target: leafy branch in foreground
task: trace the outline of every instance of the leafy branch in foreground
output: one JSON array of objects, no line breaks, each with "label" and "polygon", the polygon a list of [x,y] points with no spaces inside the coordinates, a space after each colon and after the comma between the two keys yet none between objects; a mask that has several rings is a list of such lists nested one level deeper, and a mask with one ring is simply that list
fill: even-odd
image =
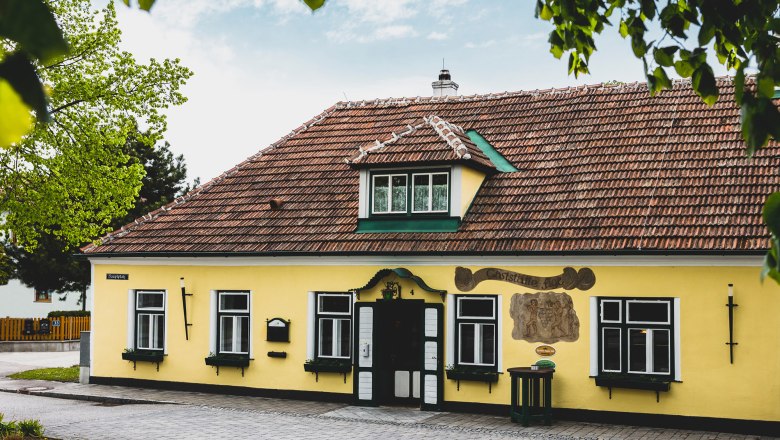
[{"label": "leafy branch in foreground", "polygon": [[[94,10],[89,2],[80,0],[59,0],[48,4],[57,20],[70,48],[68,55],[36,66],[38,74],[49,90],[50,122],[38,121],[31,132],[12,147],[0,150],[0,211],[6,213],[3,228],[13,231],[17,245],[35,248],[39,235],[48,234],[70,246],[81,245],[110,230],[112,221],[133,208],[144,174],[144,165],[130,159],[124,145],[131,133],[151,145],[160,139],[166,127],[165,109],[186,102],[180,89],[192,73],[177,60],[150,60],[145,64],[137,62],[131,54],[119,49],[121,37],[114,7],[110,2],[103,10]],[[145,127],[144,133],[136,134],[139,124]]]},{"label": "leafy branch in foreground", "polygon": [[[673,71],[682,77],[691,79],[692,88],[706,104],[713,105],[720,96],[712,68],[707,59],[708,49],[713,51],[719,63],[734,74],[735,100],[740,107],[742,134],[746,144],[746,153],[749,158],[772,140],[780,140],[780,112],[775,104],[776,86],[780,84],[780,2],[774,0],[537,0],[536,16],[555,25],[549,37],[550,51],[557,59],[568,53],[568,71],[576,76],[589,73],[588,63],[596,48],[594,36],[602,33],[607,26],[615,26],[622,37],[629,40],[634,56],[642,60],[651,96],[673,85],[667,73]],[[773,193],[768,197],[763,210],[763,218],[770,232],[771,244],[761,276],[762,280],[768,276],[780,284],[780,193]],[[747,69],[755,69],[754,79],[746,80]],[[656,29],[660,29],[660,34],[653,40]]]},{"label": "leafy branch in foreground", "polygon": [[[672,69],[682,78],[691,78],[692,87],[705,103],[712,106],[719,97],[712,67],[707,60],[708,47],[713,50],[719,63],[735,73],[736,101],[741,106],[743,134],[749,156],[771,139],[780,139],[780,113],[772,101],[775,91],[775,84],[780,84],[780,17],[780,7],[777,0],[667,0],[537,0],[536,15],[543,20],[552,22],[555,27],[549,38],[551,54],[560,59],[567,52],[569,71],[576,76],[589,72],[588,65],[592,53],[596,51],[594,35],[599,34],[608,26],[616,25],[621,37],[629,39],[634,55],[643,62],[651,95],[673,86],[667,72]],[[755,87],[745,85],[745,72],[748,67],[756,68]],[[648,29],[658,27],[661,33],[656,39],[648,41],[654,33]]]}]

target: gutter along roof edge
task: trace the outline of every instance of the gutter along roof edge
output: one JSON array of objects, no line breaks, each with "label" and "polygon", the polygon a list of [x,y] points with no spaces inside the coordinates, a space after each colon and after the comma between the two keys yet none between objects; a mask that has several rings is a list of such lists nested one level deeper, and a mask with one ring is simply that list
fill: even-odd
[{"label": "gutter along roof edge", "polygon": [[676,257],[681,256],[763,256],[767,252],[763,250],[648,250],[641,251],[635,250],[615,250],[613,251],[572,251],[478,252],[455,251],[451,252],[420,252],[416,253],[402,252],[386,252],[382,253],[370,252],[280,252],[152,252],[144,253],[138,252],[120,253],[116,252],[96,253],[83,253],[75,254],[76,257],[85,258],[107,258],[180,257],[222,257],[226,258],[237,257],[336,257],[340,256],[415,257],[433,257],[466,256],[482,257],[511,256],[523,257],[536,256],[540,257],[553,256],[563,257],[568,256],[662,256]]}]

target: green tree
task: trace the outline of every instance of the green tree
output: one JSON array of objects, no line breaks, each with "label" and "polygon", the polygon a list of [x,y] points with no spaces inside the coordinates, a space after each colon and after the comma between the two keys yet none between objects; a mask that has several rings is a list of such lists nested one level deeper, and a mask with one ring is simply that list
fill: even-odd
[{"label": "green tree", "polygon": [[[125,147],[127,137],[142,125],[147,130],[137,138],[153,145],[165,129],[164,109],[187,101],[178,90],[192,74],[176,60],[150,60],[148,64],[138,63],[131,54],[118,49],[121,36],[112,3],[100,11],[93,11],[88,0],[59,0],[49,4],[70,48],[69,54],[51,63],[37,65],[38,75],[50,91],[50,122],[38,121],[31,132],[13,147],[0,150],[0,211],[5,213],[4,229],[13,231],[19,245],[33,248],[41,234],[50,234],[70,246],[81,244],[111,230],[111,221],[132,209],[142,183],[143,167],[129,160]],[[10,51],[14,45],[4,40],[6,51]]]},{"label": "green tree", "polygon": [[[25,285],[34,289],[60,293],[69,292],[79,292],[79,303],[84,311],[86,304],[86,291],[90,283],[90,265],[86,260],[73,257],[73,249],[53,234],[43,234],[38,238],[39,243],[36,249],[32,252],[9,243],[5,244],[5,252],[12,262],[12,268],[11,277],[18,279]],[[67,297],[61,297],[62,301]]]},{"label": "green tree", "polygon": [[145,171],[141,188],[132,208],[123,216],[116,219],[112,222],[112,229],[116,229],[133,221],[138,218],[171,202],[176,198],[185,194],[199,184],[199,178],[195,178],[192,186],[186,183],[187,171],[184,155],[173,156],[168,142],[156,146],[148,141],[148,136],[133,132],[127,139],[123,147],[123,152],[130,157],[129,163],[141,164]]},{"label": "green tree", "polygon": [[[5,243],[5,252],[11,259],[12,276],[27,286],[40,290],[47,290],[62,294],[68,292],[80,292],[80,304],[85,307],[86,291],[90,283],[90,266],[86,260],[74,256],[75,249],[51,232],[38,237],[38,246],[31,251],[11,243]],[[117,229],[141,216],[158,208],[189,191],[190,187],[186,184],[187,170],[183,155],[174,156],[168,143],[157,146],[148,141],[148,136],[136,132],[130,134],[121,149],[128,157],[127,165],[136,164],[143,167],[144,175],[141,188],[132,208],[126,215],[114,219],[111,223],[112,229]],[[195,178],[195,186],[199,179]],[[64,300],[66,295],[59,298]]]}]

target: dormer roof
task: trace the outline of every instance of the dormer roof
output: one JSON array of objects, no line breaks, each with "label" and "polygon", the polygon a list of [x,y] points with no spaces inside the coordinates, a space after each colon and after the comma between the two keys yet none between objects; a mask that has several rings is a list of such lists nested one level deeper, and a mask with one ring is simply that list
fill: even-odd
[{"label": "dormer roof", "polygon": [[359,146],[356,153],[346,159],[347,163],[357,167],[385,166],[389,165],[400,166],[404,165],[429,164],[462,163],[480,169],[494,171],[495,167],[483,151],[472,142],[462,127],[447,121],[436,115],[425,116],[397,131],[393,131],[379,140]]}]

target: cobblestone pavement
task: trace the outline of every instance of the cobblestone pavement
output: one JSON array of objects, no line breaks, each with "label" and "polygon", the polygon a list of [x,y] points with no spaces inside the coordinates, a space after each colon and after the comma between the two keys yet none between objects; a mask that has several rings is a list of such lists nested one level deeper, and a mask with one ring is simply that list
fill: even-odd
[{"label": "cobblestone pavement", "polygon": [[[49,436],[65,439],[121,439],[154,438],[223,439],[263,438],[286,439],[444,439],[451,440],[484,438],[491,439],[686,439],[690,440],[725,439],[746,440],[758,437],[708,432],[560,421],[549,427],[536,425],[525,428],[506,417],[442,412],[423,412],[413,408],[393,407],[367,408],[334,403],[316,402],[99,385],[13,380],[2,377],[0,381],[0,413],[4,413],[7,419],[39,419],[46,428]],[[4,359],[0,356],[0,372]]]},{"label": "cobblestone pavement", "polygon": [[[619,438],[642,439],[678,438],[683,439],[722,439],[746,437],[709,433],[609,426],[592,424],[557,423],[552,427],[524,428],[498,420],[503,418],[481,416],[478,421],[466,415],[445,413],[431,413],[427,418],[415,417],[416,421],[402,421],[397,418],[386,419],[387,413],[396,412],[401,419],[418,410],[391,408],[359,408],[349,412],[347,407],[321,414],[296,414],[240,408],[216,408],[208,405],[176,404],[132,404],[118,405],[16,394],[0,395],[0,409],[8,419],[38,418],[46,429],[46,435],[64,439],[135,439],[139,438],[178,439],[317,439],[435,439],[462,440],[479,438],[492,439],[615,439]],[[373,417],[381,414],[386,416],[379,419]]]},{"label": "cobblestone pavement", "polygon": [[188,438],[230,439],[255,438],[296,439],[400,439],[404,438],[427,439],[561,439],[750,439],[755,437],[706,432],[558,421],[551,427],[537,425],[524,428],[505,417],[441,412],[422,412],[416,409],[397,407],[365,408],[340,404],[265,398],[94,385],[64,384],[40,381],[15,381],[0,378],[0,411],[9,419],[37,418],[42,422],[50,436],[63,439]]}]

